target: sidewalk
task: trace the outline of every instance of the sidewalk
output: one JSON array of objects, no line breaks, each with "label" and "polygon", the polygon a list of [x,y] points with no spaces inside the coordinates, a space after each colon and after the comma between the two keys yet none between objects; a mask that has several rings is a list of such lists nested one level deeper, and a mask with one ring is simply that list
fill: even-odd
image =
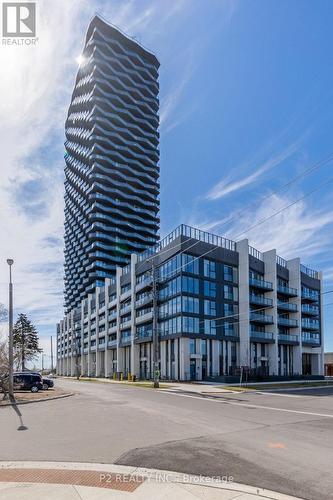
[{"label": "sidewalk", "polygon": [[7,500],[55,500],[107,500],[111,499],[144,500],[150,499],[155,500],[192,500],[196,499],[217,500],[253,500],[259,498],[277,500],[292,500],[297,498],[267,490],[234,483],[231,478],[195,476],[166,471],[114,465],[55,462],[25,462],[0,462],[0,500]]}]

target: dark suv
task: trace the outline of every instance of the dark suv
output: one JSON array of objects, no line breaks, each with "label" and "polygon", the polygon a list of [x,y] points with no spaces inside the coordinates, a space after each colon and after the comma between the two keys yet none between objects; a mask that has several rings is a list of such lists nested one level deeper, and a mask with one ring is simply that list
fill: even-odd
[{"label": "dark suv", "polygon": [[38,391],[43,389],[43,385],[41,376],[37,374],[19,373],[14,373],[14,391],[23,390],[29,390],[34,393],[38,392]]}]

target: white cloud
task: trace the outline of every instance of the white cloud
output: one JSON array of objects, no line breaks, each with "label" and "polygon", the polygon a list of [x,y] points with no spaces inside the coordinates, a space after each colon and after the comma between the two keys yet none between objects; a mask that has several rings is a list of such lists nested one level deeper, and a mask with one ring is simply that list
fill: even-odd
[{"label": "white cloud", "polygon": [[[207,194],[205,198],[209,200],[216,200],[242,189],[252,184],[266,172],[278,166],[294,154],[297,150],[299,145],[299,141],[296,141],[278,153],[273,154],[269,159],[265,161],[251,173],[242,178],[236,179],[230,175],[224,178],[215,185]],[[255,161],[253,160],[237,167],[232,167],[232,171],[239,175],[239,171],[245,170],[249,170]]]},{"label": "white cloud", "polygon": [[[227,228],[223,227],[223,233],[231,239],[239,240],[247,237],[251,244],[259,250],[264,251],[275,248],[280,255],[285,258],[301,257],[303,261],[312,260],[314,256],[324,254],[331,249],[331,234],[333,222],[333,210],[328,210],[326,205],[322,204],[320,208],[314,208],[308,200],[303,200],[278,214],[272,218],[261,224],[255,225],[289,205],[299,197],[292,195],[280,196],[276,194],[262,202],[239,219],[234,220]],[[219,225],[215,224],[216,230],[219,231]]]},{"label": "white cloud", "polygon": [[[17,312],[26,312],[45,335],[55,334],[55,323],[62,314],[63,298],[61,294],[63,288],[62,251],[63,226],[63,136],[64,124],[77,69],[76,57],[81,52],[88,23],[96,12],[100,13],[105,19],[137,38],[140,43],[144,37],[145,45],[154,47],[153,38],[167,31],[175,19],[182,23],[182,15],[191,3],[187,0],[177,2],[153,1],[113,0],[109,1],[97,0],[59,0],[55,2],[40,0],[37,4],[38,17],[37,28],[39,41],[35,47],[1,47],[0,54],[1,75],[0,84],[0,125],[1,161],[0,210],[0,302],[7,304],[7,283],[8,273],[6,258],[10,256],[15,260],[13,274],[15,282],[14,299]],[[42,340],[47,350],[49,342]]]}]

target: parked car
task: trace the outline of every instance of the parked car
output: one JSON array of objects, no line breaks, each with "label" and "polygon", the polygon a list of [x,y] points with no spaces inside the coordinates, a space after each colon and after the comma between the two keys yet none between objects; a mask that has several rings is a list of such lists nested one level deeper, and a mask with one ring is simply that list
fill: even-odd
[{"label": "parked car", "polygon": [[54,381],[47,377],[43,377],[40,373],[36,372],[17,372],[17,374],[26,374],[37,375],[42,378],[42,383],[43,387],[42,388],[43,390],[47,390],[54,387]]},{"label": "parked car", "polygon": [[43,389],[42,377],[38,374],[24,373],[15,373],[13,378],[14,386],[14,391],[23,390],[29,390],[34,393],[38,392],[38,391]]},{"label": "parked car", "polygon": [[51,379],[47,377],[42,377],[43,389],[43,390],[47,390],[54,387],[54,381]]}]

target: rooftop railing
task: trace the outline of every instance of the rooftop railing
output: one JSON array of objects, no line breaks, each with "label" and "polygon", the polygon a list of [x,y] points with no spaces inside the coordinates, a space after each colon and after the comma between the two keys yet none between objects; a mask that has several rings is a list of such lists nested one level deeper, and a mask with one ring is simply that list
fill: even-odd
[{"label": "rooftop railing", "polygon": [[287,263],[286,260],[281,257],[277,255],[276,258],[276,263],[281,266],[285,268],[287,267]]},{"label": "rooftop railing", "polygon": [[302,272],[312,278],[319,279],[319,272],[315,270],[309,268],[302,264],[301,264],[300,268],[301,272]]},{"label": "rooftop railing", "polygon": [[249,255],[250,255],[257,259],[262,261],[263,259],[262,253],[253,247],[251,246],[249,246]]},{"label": "rooftop railing", "polygon": [[138,260],[142,261],[147,259],[160,251],[175,240],[178,236],[185,236],[189,238],[189,239],[193,239],[214,245],[214,246],[223,248],[235,251],[236,247],[236,243],[233,241],[223,237],[209,233],[185,224],[182,224],[173,231],[161,240],[158,244],[153,247],[149,248],[143,252],[138,255]]}]

